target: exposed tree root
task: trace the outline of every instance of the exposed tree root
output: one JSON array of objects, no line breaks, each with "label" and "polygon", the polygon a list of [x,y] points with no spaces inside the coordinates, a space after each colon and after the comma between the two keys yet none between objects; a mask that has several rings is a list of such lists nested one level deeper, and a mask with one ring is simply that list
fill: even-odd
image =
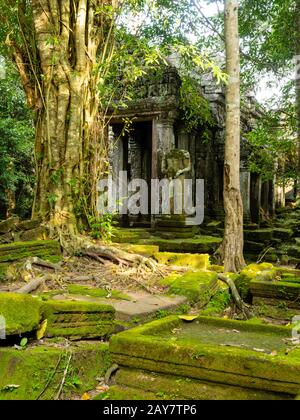
[{"label": "exposed tree root", "polygon": [[236,304],[241,311],[245,319],[249,319],[251,318],[251,314],[248,308],[241,298],[233,280],[223,274],[219,273],[221,274],[218,274],[218,278],[229,286],[230,289],[234,300]]},{"label": "exposed tree root", "polygon": [[44,284],[46,280],[46,276],[39,278],[37,278],[32,280],[27,284],[22,287],[16,291],[15,292],[15,293],[24,294],[28,294],[34,291]]}]

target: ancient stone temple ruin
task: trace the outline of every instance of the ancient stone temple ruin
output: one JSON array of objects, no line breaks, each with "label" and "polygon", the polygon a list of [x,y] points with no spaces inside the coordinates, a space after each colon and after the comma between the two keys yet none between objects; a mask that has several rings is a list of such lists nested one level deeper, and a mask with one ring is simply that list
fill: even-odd
[{"label": "ancient stone temple ruin", "polygon": [[[223,203],[223,179],[224,157],[225,127],[225,95],[224,88],[216,84],[211,76],[204,76],[199,82],[199,93],[207,101],[213,120],[211,126],[200,125],[194,130],[189,130],[179,103],[181,79],[176,68],[167,65],[160,78],[150,79],[139,83],[137,87],[138,97],[134,102],[130,102],[126,108],[120,106],[112,115],[110,121],[110,158],[112,174],[117,174],[121,171],[127,171],[129,180],[137,178],[144,179],[150,184],[150,180],[156,178],[160,179],[167,176],[163,169],[165,157],[169,154],[179,150],[189,152],[190,158],[190,163],[184,177],[195,179],[203,179],[205,183],[205,217],[211,219],[219,219],[224,216]],[[242,135],[241,158],[241,186],[246,223],[259,223],[261,208],[265,214],[272,215],[275,209],[274,190],[274,181],[262,183],[259,175],[249,172],[247,162],[250,150],[246,139]],[[258,105],[253,96],[249,95],[242,100],[242,133],[247,133],[254,128],[263,111]],[[134,226],[155,224],[154,218],[141,216],[123,218],[123,224]],[[132,123],[130,130],[124,130],[124,122],[130,119]]]}]

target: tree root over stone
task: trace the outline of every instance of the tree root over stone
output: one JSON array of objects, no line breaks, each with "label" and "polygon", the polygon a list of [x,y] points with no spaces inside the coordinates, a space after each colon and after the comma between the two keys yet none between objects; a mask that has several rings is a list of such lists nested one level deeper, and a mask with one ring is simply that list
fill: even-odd
[{"label": "tree root over stone", "polygon": [[243,315],[243,317],[247,320],[251,318],[251,313],[247,306],[243,301],[235,285],[234,281],[225,275],[220,273],[218,276],[219,280],[220,280],[228,285],[231,291],[234,300],[237,306],[241,311]]}]

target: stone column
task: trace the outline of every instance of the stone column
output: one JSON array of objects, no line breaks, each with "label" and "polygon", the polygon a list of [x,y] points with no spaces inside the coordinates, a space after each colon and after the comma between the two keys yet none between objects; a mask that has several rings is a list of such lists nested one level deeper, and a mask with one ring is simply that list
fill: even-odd
[{"label": "stone column", "polygon": [[242,199],[243,203],[244,213],[244,222],[249,223],[251,219],[251,208],[250,193],[251,187],[250,189],[251,181],[251,175],[249,171],[243,166],[241,166],[240,177],[240,183]]},{"label": "stone column", "polygon": [[124,170],[124,149],[123,140],[121,136],[122,128],[118,125],[114,126],[109,126],[109,152],[110,172],[114,180],[118,180],[119,172]]},{"label": "stone column", "polygon": [[255,173],[251,173],[251,222],[259,224],[260,222],[260,215],[261,195],[261,179],[260,175]]},{"label": "stone column", "polygon": [[136,136],[138,135],[135,131],[134,133],[130,135],[129,140],[128,146],[130,169],[130,180],[133,179],[141,179],[142,177],[142,147]]},{"label": "stone column", "polygon": [[266,181],[262,183],[261,190],[261,206],[263,210],[266,217],[270,216],[269,215],[269,183],[270,182]]},{"label": "stone column", "polygon": [[271,217],[274,217],[275,215],[275,184],[274,180],[270,180],[269,183],[269,187],[268,204],[268,210]]},{"label": "stone column", "polygon": [[163,157],[164,157],[166,153],[175,148],[174,120],[174,117],[170,116],[166,117],[165,115],[155,120],[153,126],[154,131],[153,134],[153,153],[152,157],[153,161],[156,161],[156,175],[159,179],[163,177],[161,171]]}]

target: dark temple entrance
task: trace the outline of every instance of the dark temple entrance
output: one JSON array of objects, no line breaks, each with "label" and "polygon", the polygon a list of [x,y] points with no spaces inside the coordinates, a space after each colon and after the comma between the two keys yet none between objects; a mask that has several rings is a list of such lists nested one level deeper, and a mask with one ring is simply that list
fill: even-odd
[{"label": "dark temple entrance", "polygon": [[116,177],[119,171],[127,171],[128,183],[135,179],[141,179],[146,181],[148,186],[148,202],[149,214],[144,216],[143,214],[122,216],[120,221],[122,226],[143,227],[147,227],[151,226],[151,216],[150,212],[151,204],[151,189],[152,167],[152,121],[146,121],[136,122],[131,125],[128,130],[124,130],[124,124],[113,124],[112,127],[114,135],[114,145],[111,154],[111,164],[113,175]]}]

